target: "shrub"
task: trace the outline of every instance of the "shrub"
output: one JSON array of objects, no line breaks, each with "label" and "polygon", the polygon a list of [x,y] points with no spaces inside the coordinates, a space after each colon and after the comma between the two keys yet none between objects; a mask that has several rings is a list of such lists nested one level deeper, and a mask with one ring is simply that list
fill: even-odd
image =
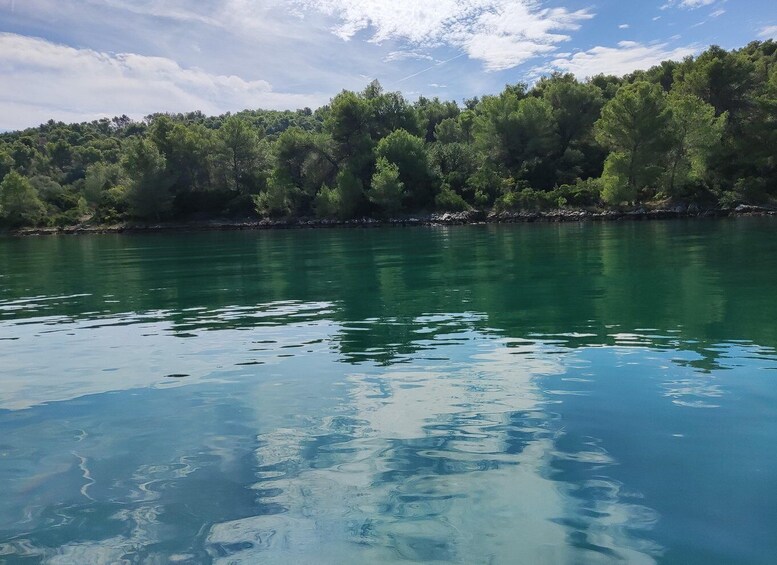
[{"label": "shrub", "polygon": [[438,210],[447,211],[463,211],[468,210],[471,208],[463,198],[462,196],[454,191],[448,185],[443,185],[442,190],[435,196],[435,205]]}]

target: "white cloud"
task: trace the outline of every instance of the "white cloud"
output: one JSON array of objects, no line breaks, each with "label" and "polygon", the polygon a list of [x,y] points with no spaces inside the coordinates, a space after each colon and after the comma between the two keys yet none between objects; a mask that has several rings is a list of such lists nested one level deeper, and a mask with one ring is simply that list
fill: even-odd
[{"label": "white cloud", "polygon": [[546,66],[534,70],[539,73],[544,73],[556,70],[573,73],[580,78],[589,77],[602,73],[620,76],[636,70],[645,70],[666,60],[679,60],[687,56],[695,54],[699,49],[694,46],[688,46],[671,49],[665,44],[657,44],[647,45],[631,41],[623,41],[618,43],[618,47],[608,47],[598,46],[586,51],[576,53],[568,57],[558,58],[552,61]]},{"label": "white cloud", "polygon": [[684,8],[694,9],[709,5],[715,2],[715,0],[682,0],[679,5]]},{"label": "white cloud", "polygon": [[629,29],[630,27],[630,25],[628,24],[621,24],[617,27],[619,27],[619,29]]},{"label": "white cloud", "polygon": [[772,38],[777,39],[777,25],[772,25],[764,27],[759,31],[758,36],[762,38]]},{"label": "white cloud", "polygon": [[658,8],[661,10],[666,10],[670,8],[677,7],[685,9],[695,9],[699,8],[713,4],[716,0],[669,0]]},{"label": "white cloud", "polygon": [[391,51],[384,57],[383,61],[388,62],[408,60],[433,60],[433,58],[429,55],[413,51]]},{"label": "white cloud", "polygon": [[303,11],[319,11],[336,18],[338,23],[332,31],[346,42],[361,32],[369,33],[371,42],[397,41],[424,47],[450,46],[462,49],[471,58],[482,61],[487,70],[503,70],[514,67],[532,58],[552,52],[558,44],[571,38],[566,32],[578,30],[582,21],[592,18],[593,14],[586,10],[571,11],[564,8],[543,8],[538,0],[442,0],[426,3],[415,0],[395,0],[389,3],[384,0],[295,0]]},{"label": "white cloud", "polygon": [[328,98],[317,94],[303,95],[274,92],[270,84],[263,80],[245,80],[237,76],[212,74],[196,68],[184,68],[171,59],[126,53],[113,54],[86,49],[77,49],[41,39],[0,32],[0,73],[8,83],[15,87],[0,90],[0,130],[26,127],[52,119],[76,121],[123,114],[138,117],[160,111],[176,112],[198,110],[212,114],[249,108],[292,108],[320,105]]}]

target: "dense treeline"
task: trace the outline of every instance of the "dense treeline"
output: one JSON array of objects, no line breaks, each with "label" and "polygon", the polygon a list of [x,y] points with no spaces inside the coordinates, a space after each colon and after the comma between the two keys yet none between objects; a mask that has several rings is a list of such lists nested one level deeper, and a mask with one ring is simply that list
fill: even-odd
[{"label": "dense treeline", "polygon": [[0,221],[7,227],[117,222],[125,219],[184,220],[255,215],[347,218],[469,208],[526,209],[572,206],[616,206],[640,202],[675,201],[727,206],[739,203],[768,203],[777,197],[777,43],[770,40],[729,52],[715,46],[696,57],[619,77],[599,75],[583,82],[566,73],[544,77],[530,88],[523,84],[507,85],[503,92],[458,103],[422,98],[411,104],[398,92],[384,92],[377,80],[360,93],[343,91],[317,111],[249,111],[209,118],[200,113],[150,115],[140,123],[121,117],[71,125],[51,121],[39,127],[0,135]]}]

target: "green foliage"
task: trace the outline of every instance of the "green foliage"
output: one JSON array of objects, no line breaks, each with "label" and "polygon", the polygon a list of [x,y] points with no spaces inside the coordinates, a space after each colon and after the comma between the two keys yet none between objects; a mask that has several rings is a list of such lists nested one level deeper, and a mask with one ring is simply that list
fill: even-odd
[{"label": "green foliage", "polygon": [[274,174],[271,178],[265,191],[258,195],[253,195],[253,200],[255,207],[257,213],[262,216],[275,217],[280,217],[289,215],[293,209],[294,201],[293,195],[296,190],[293,184],[286,178],[282,175]]},{"label": "green foliage", "polygon": [[474,126],[475,146],[497,167],[505,168],[513,178],[525,180],[538,187],[549,188],[553,183],[552,156],[557,147],[558,138],[554,125],[552,107],[546,100],[534,97],[522,98],[512,90],[507,90],[499,96],[484,98],[478,107],[480,111]]},{"label": "green foliage", "polygon": [[159,151],[154,143],[147,139],[135,139],[128,143],[122,162],[130,184],[128,196],[131,211],[134,216],[141,219],[152,219],[159,220],[163,214],[170,209],[172,201],[172,195],[169,190],[173,183],[166,171],[166,162],[164,157]]},{"label": "green foliage", "polygon": [[666,189],[669,196],[681,194],[681,189],[696,181],[703,181],[707,173],[709,160],[713,151],[719,144],[723,133],[727,117],[726,113],[716,118],[714,107],[691,94],[671,93],[668,98],[671,119],[669,139],[670,143],[666,176]]},{"label": "green foliage", "polygon": [[401,129],[414,133],[420,133],[419,120],[412,106],[407,103],[402,95],[397,92],[383,93],[381,88],[381,93],[368,99],[368,103],[370,111],[370,133],[373,140],[379,140],[396,130]]},{"label": "green foliage", "polygon": [[534,92],[542,97],[550,105],[553,119],[556,126],[560,151],[562,152],[572,145],[591,140],[592,129],[600,114],[604,102],[601,90],[596,86],[590,83],[580,83],[572,74],[554,74],[549,77],[543,77],[534,88]]},{"label": "green foliage", "polygon": [[88,219],[90,210],[84,197],[79,197],[76,201],[74,205],[61,213],[53,217],[53,223],[58,226],[62,227],[81,223],[84,219]]},{"label": "green foliage", "polygon": [[222,126],[217,132],[216,141],[220,167],[220,176],[225,187],[242,194],[256,194],[264,187],[268,162],[268,148],[259,141],[260,135],[250,124],[246,119],[237,116],[233,116],[226,119]]},{"label": "green foliage", "polygon": [[[665,94],[659,86],[642,81],[622,86],[613,99],[603,107],[601,117],[596,124],[597,140],[612,151],[606,162],[603,175],[604,189],[603,195],[608,203],[623,195],[629,196],[626,200],[633,201],[640,190],[648,188],[661,175],[663,164],[661,157],[670,145],[671,114],[668,108]],[[624,181],[627,187],[621,187]]]},{"label": "green foliage", "polygon": [[569,185],[562,185],[549,191],[536,190],[529,187],[516,186],[505,190],[495,202],[494,208],[501,211],[521,209],[530,210],[544,210],[571,206],[576,207],[589,207],[598,205],[601,197],[601,182],[597,179],[589,179]]},{"label": "green foliage", "polygon": [[563,200],[565,204],[559,204],[560,208],[567,205],[585,207],[598,205],[601,200],[602,187],[600,179],[589,178],[584,180],[579,180],[573,184],[568,184],[562,185],[550,192],[550,196],[558,202]]},{"label": "green foliage", "polygon": [[511,188],[498,197],[494,205],[494,209],[498,211],[504,211],[522,209],[533,210],[545,208],[549,207],[549,201],[546,197],[547,193],[526,187],[522,189]]},{"label": "green foliage", "polygon": [[112,224],[124,220],[129,212],[129,189],[123,185],[119,185],[108,189],[102,193],[98,208],[95,213],[94,220],[98,222]]},{"label": "green foliage", "polygon": [[343,91],[332,100],[325,122],[325,126],[332,139],[335,150],[335,156],[338,162],[345,163],[358,177],[367,172],[372,159],[372,151],[374,143],[371,133],[371,125],[372,112],[369,102],[352,92]]},{"label": "green foliage", "polygon": [[86,171],[86,175],[84,183],[83,195],[88,205],[95,209],[101,203],[105,191],[116,185],[118,181],[121,171],[119,166],[112,164],[99,162],[89,166]]},{"label": "green foliage", "polygon": [[608,204],[615,205],[619,205],[625,202],[632,202],[636,200],[637,192],[635,185],[631,181],[631,175],[633,174],[632,159],[629,154],[622,152],[611,152],[605,163],[604,170],[601,180],[602,189],[601,194],[603,201]]},{"label": "green foliage", "polygon": [[474,202],[476,206],[484,207],[492,205],[498,196],[510,190],[515,183],[511,177],[504,176],[497,168],[487,163],[480,166],[467,180],[467,186],[474,194]]},{"label": "green foliage", "polygon": [[281,134],[275,144],[275,168],[270,182],[277,182],[281,179],[296,190],[298,212],[305,214],[310,213],[313,199],[320,186],[334,183],[339,164],[334,157],[334,147],[331,139],[324,134],[308,132],[298,128],[290,128]]},{"label": "green foliage", "polygon": [[430,205],[433,201],[435,191],[424,140],[402,129],[394,131],[379,142],[376,148],[375,153],[378,160],[383,159],[398,166],[400,179],[405,188],[407,207],[413,209],[418,209]]},{"label": "green foliage", "polygon": [[464,143],[445,143],[437,142],[430,145],[429,153],[430,166],[434,175],[444,184],[463,197],[472,201],[474,197],[474,191],[468,180],[477,172],[480,159],[473,147]]},{"label": "green foliage", "polygon": [[30,181],[15,171],[11,171],[4,178],[0,186],[0,222],[9,227],[36,225],[44,218],[45,208]]},{"label": "green foliage", "polygon": [[436,97],[432,99],[428,99],[422,96],[418,100],[415,105],[415,109],[418,114],[420,124],[420,132],[407,128],[410,132],[417,133],[421,133],[428,143],[440,139],[436,137],[437,130],[437,126],[444,121],[457,118],[460,112],[458,105],[454,102],[445,102],[441,101]]},{"label": "green foliage", "polygon": [[336,188],[332,188],[323,184],[315,199],[315,212],[317,217],[322,218],[334,218],[338,217],[340,208],[340,198],[339,193]]},{"label": "green foliage", "polygon": [[713,106],[717,116],[724,113],[737,114],[747,106],[748,93],[753,89],[755,67],[744,53],[730,53],[714,45],[694,60],[687,60],[675,70],[674,79],[680,92],[694,95]]},{"label": "green foliage", "polygon": [[573,75],[556,73],[539,81],[532,92],[535,96],[541,96],[550,105],[555,126],[557,144],[550,159],[555,161],[555,183],[573,183],[579,177],[585,178],[600,175],[605,156],[596,142],[593,133],[594,125],[600,115],[604,100],[601,88],[591,83],[580,83]]},{"label": "green foliage", "polygon": [[337,184],[333,189],[323,185],[315,200],[315,212],[318,217],[327,218],[347,219],[354,218],[363,207],[365,202],[365,196],[362,183],[349,169],[340,172],[337,177]]},{"label": "green foliage", "polygon": [[438,210],[445,211],[465,211],[470,209],[471,207],[462,197],[448,186],[443,184],[440,191],[435,198],[435,206]]},{"label": "green foliage", "polygon": [[9,151],[9,148],[2,143],[0,143],[0,179],[3,179],[13,168],[15,163]]},{"label": "green foliage", "polygon": [[390,214],[398,212],[401,208],[404,191],[404,186],[400,179],[399,168],[394,164],[381,157],[377,160],[376,171],[372,178],[371,186],[367,193],[368,199],[386,214]]},{"label": "green foliage", "polygon": [[460,143],[465,141],[464,131],[458,119],[454,118],[447,118],[438,124],[437,124],[434,131],[435,140],[442,144]]}]

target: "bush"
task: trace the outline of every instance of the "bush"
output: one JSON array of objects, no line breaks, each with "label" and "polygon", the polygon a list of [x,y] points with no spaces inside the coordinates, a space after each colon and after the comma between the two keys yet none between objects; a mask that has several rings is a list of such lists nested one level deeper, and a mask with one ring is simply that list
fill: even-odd
[{"label": "bush", "polygon": [[71,226],[81,223],[84,218],[88,216],[89,212],[89,209],[85,198],[81,197],[78,200],[75,206],[53,217],[53,224],[59,227]]},{"label": "bush", "polygon": [[734,208],[738,205],[742,203],[742,197],[737,192],[733,191],[724,191],[720,193],[718,198],[718,202],[721,208],[728,209]]},{"label": "bush", "polygon": [[340,200],[338,191],[334,188],[331,188],[324,184],[316,196],[314,203],[314,208],[316,216],[320,218],[332,218],[337,217],[340,206]]},{"label": "bush", "polygon": [[317,216],[323,218],[331,218],[346,219],[353,218],[364,204],[365,196],[361,181],[346,168],[337,175],[337,186],[333,188],[323,185],[314,202],[314,208]]},{"label": "bush", "polygon": [[463,198],[462,196],[454,191],[448,185],[443,185],[442,190],[435,196],[435,204],[437,209],[443,211],[463,211],[468,210],[471,208]]},{"label": "bush", "polygon": [[125,186],[120,185],[104,191],[102,193],[93,219],[99,223],[115,223],[126,219],[128,208],[128,200],[127,196],[128,190]]},{"label": "bush", "polygon": [[560,208],[567,205],[578,206],[593,206],[598,204],[601,199],[601,184],[599,179],[592,179],[578,180],[573,184],[565,184],[558,187],[550,193],[557,202]]},{"label": "bush", "polygon": [[401,208],[404,191],[404,185],[399,179],[399,169],[395,164],[388,162],[385,158],[381,157],[377,160],[376,171],[372,177],[371,186],[367,193],[369,200],[383,211],[389,214],[398,212]]},{"label": "bush", "polygon": [[228,216],[235,218],[239,217],[254,216],[256,212],[256,205],[254,199],[254,195],[246,194],[241,194],[227,202],[224,211]]},{"label": "bush", "polygon": [[524,188],[521,190],[511,190],[507,191],[497,199],[494,206],[495,210],[500,211],[521,209],[528,210],[533,210],[549,208],[554,206],[553,196],[549,192],[537,191],[531,188]]},{"label": "bush", "polygon": [[625,153],[612,152],[606,160],[601,180],[602,191],[601,194],[603,200],[607,203],[613,205],[618,205],[624,202],[633,202],[636,198],[636,192],[634,188],[629,185],[628,176],[628,157]]}]

